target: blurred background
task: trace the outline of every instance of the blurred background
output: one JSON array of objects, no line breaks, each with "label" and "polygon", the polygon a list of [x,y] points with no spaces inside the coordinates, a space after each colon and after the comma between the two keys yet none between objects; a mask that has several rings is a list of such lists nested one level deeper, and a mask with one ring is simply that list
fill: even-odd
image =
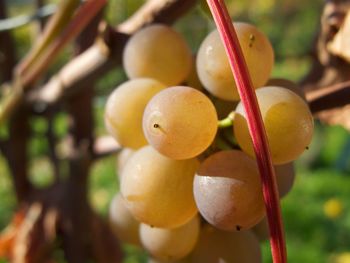
[{"label": "blurred background", "polygon": [[[296,163],[297,177],[293,189],[282,201],[283,218],[285,225],[289,262],[315,262],[350,263],[350,136],[348,131],[339,126],[328,126],[316,121],[316,130],[312,144],[309,149]],[[320,23],[320,18],[324,2],[320,0],[307,1],[299,0],[226,0],[234,21],[247,21],[256,25],[269,36],[275,50],[276,60],[273,77],[286,78],[297,82],[308,72],[311,62],[309,54]],[[95,163],[91,171],[90,182],[90,199],[94,209],[103,215],[107,215],[109,203],[119,187],[116,172],[116,156],[110,156]],[[31,139],[29,148],[31,159],[30,170],[31,180],[36,186],[45,187],[53,181],[53,172],[47,156],[48,145],[40,138],[45,135],[46,121],[35,116],[30,122],[35,135]],[[186,38],[195,54],[203,38],[215,27],[205,7],[199,5],[174,25]],[[106,134],[102,116],[106,98],[113,88],[126,79],[124,72],[120,69],[112,72],[98,82],[96,99],[94,104],[96,117],[96,134]],[[0,230],[7,225],[16,208],[14,191],[4,159],[0,155]],[[139,0],[110,0],[105,14],[111,24],[116,25],[132,14],[145,1]],[[34,40],[32,36],[35,29],[32,23],[12,30],[15,39],[18,57],[22,57],[28,50]],[[11,17],[31,14],[36,10],[32,0],[7,0]],[[144,253],[131,246],[125,246],[128,255],[124,262],[147,262]],[[58,136],[64,136],[68,128],[68,120],[64,113],[55,118],[54,128]],[[50,70],[55,71],[66,63],[71,50],[66,49]],[[271,262],[269,242],[265,241],[263,245],[264,262]],[[56,3],[59,1],[46,1],[46,3]],[[58,251],[57,258],[61,258]]]}]

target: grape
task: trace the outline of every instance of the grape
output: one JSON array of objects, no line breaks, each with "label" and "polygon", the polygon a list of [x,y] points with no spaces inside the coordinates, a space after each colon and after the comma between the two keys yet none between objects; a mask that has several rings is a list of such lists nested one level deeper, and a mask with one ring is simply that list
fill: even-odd
[{"label": "grape", "polygon": [[201,164],[195,176],[194,183],[194,195],[197,206],[202,216],[211,224],[218,228],[225,230],[238,230],[250,228],[259,222],[264,215],[265,210],[259,173],[255,161],[241,151],[235,150],[218,152],[212,155]]},{"label": "grape", "polygon": [[196,89],[203,92],[204,88],[202,84],[199,79],[196,68],[195,59],[194,57],[192,64],[190,72],[188,76],[185,81],[186,86],[188,86]]},{"label": "grape", "polygon": [[288,194],[292,187],[294,183],[295,179],[295,173],[294,166],[293,162],[282,165],[275,165],[276,179],[280,197],[281,198]]},{"label": "grape", "polygon": [[115,234],[121,241],[135,245],[140,246],[141,244],[139,234],[139,229],[140,223],[136,220],[125,206],[122,196],[118,193],[113,199],[110,206],[109,211],[109,219],[110,225],[112,229]]},{"label": "grape", "polygon": [[177,228],[170,229],[166,229],[151,227],[145,224],[141,224],[140,231],[141,242],[146,250],[155,258],[166,261],[171,261],[178,260],[183,258],[191,252],[195,245],[197,241],[199,234],[200,226],[200,222],[198,216],[196,216],[190,221],[184,225]]},{"label": "grape", "polygon": [[126,201],[126,205],[131,212],[139,221],[156,227],[165,228],[174,228],[184,224],[194,217],[197,211],[193,195],[193,180],[195,172],[199,166],[199,162],[195,159],[181,160],[172,160],[160,154],[150,146],[145,146],[134,153],[127,163],[123,170],[121,184],[121,192]]},{"label": "grape", "polygon": [[168,26],[157,24],[156,25],[152,25],[140,30],[131,37],[127,43],[123,53],[123,63],[125,71],[129,78],[134,79],[132,78],[148,77],[157,79],[168,86],[177,85],[184,81],[191,69],[192,57],[191,52],[184,39],[181,35]]},{"label": "grape", "polygon": [[[205,88],[211,93],[221,99],[235,101],[240,99],[227,57],[226,53],[217,29],[207,36],[200,46],[197,56],[197,69],[199,77]],[[272,47],[267,37],[254,26],[244,23],[234,23],[237,34],[251,77],[253,86],[256,88],[263,86],[269,78],[274,64],[274,55]]]},{"label": "grape", "polygon": [[207,225],[201,229],[199,240],[190,257],[192,261],[190,262],[199,263],[258,263],[262,262],[261,256],[261,252],[258,240],[251,231],[229,232],[221,231]]},{"label": "grape", "polygon": [[118,176],[120,177],[122,173],[122,171],[128,159],[132,156],[135,151],[136,150],[134,150],[130,148],[123,148],[120,152],[117,157],[117,166]]},{"label": "grape", "polygon": [[[290,162],[298,158],[308,146],[311,142],[313,131],[313,118],[308,106],[299,96],[287,89],[278,87],[265,87],[256,90],[257,97],[268,139],[269,143],[272,160],[274,164],[282,164]],[[234,121],[234,133],[238,143],[243,150],[251,156],[255,156],[252,145],[251,137],[250,137],[243,107],[241,103],[237,105]]]},{"label": "grape", "polygon": [[298,95],[305,101],[306,101],[305,93],[304,92],[302,88],[295,83],[287,79],[279,78],[271,78],[273,79],[269,79],[269,80],[266,84],[266,86],[275,86],[279,87],[286,88],[292,91]]},{"label": "grape", "polygon": [[194,157],[203,152],[214,140],[217,130],[217,124],[218,120],[215,108],[210,100],[201,92],[192,88],[183,86],[175,86],[162,91],[152,98],[145,110],[143,120],[143,127],[145,135],[149,143],[162,154],[174,159],[186,159]]},{"label": "grape", "polygon": [[252,228],[252,232],[255,234],[259,241],[264,241],[268,239],[269,239],[270,235],[269,232],[269,228],[268,223],[266,215],[259,223]]},{"label": "grape", "polygon": [[105,124],[107,129],[114,138],[122,145],[133,149],[137,149],[147,144],[147,142],[144,136],[142,128],[142,118],[144,110],[149,100],[158,92],[165,88],[165,86],[156,80],[143,78],[145,79],[136,79],[125,82],[115,89],[109,97],[106,104],[105,113]]}]

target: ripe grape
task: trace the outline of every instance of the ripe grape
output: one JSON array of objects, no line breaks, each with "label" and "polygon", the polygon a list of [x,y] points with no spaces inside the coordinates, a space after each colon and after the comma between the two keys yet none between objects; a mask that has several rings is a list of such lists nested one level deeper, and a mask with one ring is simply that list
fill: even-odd
[{"label": "ripe grape", "polygon": [[135,151],[136,150],[134,150],[130,148],[123,148],[120,152],[117,157],[117,164],[116,162],[117,169],[117,173],[120,178],[122,171],[128,159],[132,156]]},{"label": "ripe grape", "polygon": [[277,184],[280,198],[281,198],[288,194],[292,187],[294,183],[295,179],[295,173],[294,164],[293,162],[281,165],[276,165],[274,166],[275,168]]},{"label": "ripe grape", "polygon": [[149,226],[145,224],[141,224],[140,229],[140,233],[141,241],[145,249],[155,258],[166,261],[171,261],[178,260],[185,257],[187,255],[192,251],[197,241],[199,234],[200,226],[200,222],[198,216],[195,216],[192,220],[185,224],[177,228],[169,229],[158,228]]},{"label": "ripe grape", "polygon": [[193,195],[193,180],[195,172],[199,166],[199,162],[195,159],[179,160],[174,160],[166,157],[160,154],[150,146],[145,146],[134,153],[127,163],[123,170],[121,181],[121,192],[126,202],[126,205],[131,212],[139,221],[156,227],[165,228],[174,228],[184,224],[194,217],[197,211]]},{"label": "ripe grape", "polygon": [[[199,77],[205,88],[211,93],[221,99],[234,101],[239,100],[239,96],[224,47],[217,29],[207,36],[201,45],[197,55],[197,69]],[[256,88],[263,86],[269,78],[274,64],[274,55],[272,47],[267,37],[254,26],[246,23],[234,23],[234,24],[247,66],[250,73],[253,85]]]},{"label": "ripe grape", "polygon": [[177,86],[163,90],[153,97],[148,104],[145,110],[143,120],[143,127],[145,135],[149,143],[162,154],[174,159],[186,159],[194,157],[203,152],[213,141],[215,137],[217,129],[217,124],[218,120],[215,108],[210,100],[201,92],[192,88],[183,86]]},{"label": "ripe grape", "polygon": [[141,244],[139,234],[139,228],[140,224],[132,215],[126,207],[123,199],[121,195],[117,194],[113,199],[110,205],[109,212],[109,219],[110,225],[112,229],[115,234],[121,241],[135,245],[140,246]]},{"label": "ripe grape", "polygon": [[156,24],[144,28],[140,30],[131,37],[127,43],[123,53],[123,66],[129,78],[134,79],[132,78],[148,77],[156,79],[169,86],[177,85],[184,81],[191,69],[192,57],[191,52],[183,37],[169,26]]},{"label": "ripe grape", "polygon": [[258,240],[251,231],[231,232],[222,231],[207,225],[202,228],[198,242],[190,256],[191,262],[199,263],[258,263],[262,262],[261,252]]},{"label": "ripe grape", "polygon": [[259,241],[263,241],[269,239],[270,234],[269,233],[269,228],[268,223],[266,215],[259,223],[252,228],[252,232],[255,234]]},{"label": "ripe grape", "polygon": [[292,81],[288,80],[289,79],[277,78],[272,78],[271,80],[270,78],[266,84],[266,86],[275,86],[279,87],[286,88],[292,91],[301,97],[305,102],[306,100],[305,94],[302,88]]},{"label": "ripe grape", "polygon": [[218,152],[212,155],[201,164],[196,174],[194,181],[194,194],[196,203],[199,210],[203,217],[211,224],[218,228],[225,230],[238,230],[250,228],[259,222],[264,215],[265,210],[259,173],[255,161],[241,151],[235,150]]},{"label": "ripe grape", "polygon": [[163,84],[155,80],[143,78],[144,79],[136,79],[125,82],[116,88],[109,97],[106,104],[105,113],[105,123],[106,127],[112,136],[122,145],[133,149],[137,149],[147,144],[147,142],[144,136],[142,128],[142,118],[144,110],[149,100],[157,93],[165,88]]},{"label": "ripe grape", "polygon": [[[278,87],[266,87],[255,90],[257,97],[269,143],[272,160],[274,164],[282,164],[290,162],[298,158],[308,146],[311,142],[313,131],[313,118],[307,104],[299,96],[287,89]],[[236,113],[234,119],[234,133],[238,143],[243,150],[251,156],[255,156],[254,153],[251,139],[248,128],[242,103],[239,103],[236,109]]]}]

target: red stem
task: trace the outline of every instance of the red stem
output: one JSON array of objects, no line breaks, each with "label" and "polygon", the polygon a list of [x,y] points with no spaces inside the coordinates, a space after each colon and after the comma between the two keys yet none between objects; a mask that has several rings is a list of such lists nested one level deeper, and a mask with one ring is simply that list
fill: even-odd
[{"label": "red stem", "polygon": [[239,42],[238,38],[229,15],[225,4],[223,0],[207,0],[219,32],[224,44],[234,78],[237,84],[238,91],[247,116],[249,131],[252,138],[255,154],[261,177],[266,209],[270,232],[270,241],[273,260],[274,263],[286,263],[287,259],[285,243],[279,198],[273,166],[270,153],[266,134],[256,96],[242,51]]}]

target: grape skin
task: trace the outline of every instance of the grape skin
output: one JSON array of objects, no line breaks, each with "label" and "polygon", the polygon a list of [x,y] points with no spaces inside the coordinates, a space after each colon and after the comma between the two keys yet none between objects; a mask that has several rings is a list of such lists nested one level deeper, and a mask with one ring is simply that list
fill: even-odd
[{"label": "grape skin", "polygon": [[202,216],[211,224],[217,228],[230,231],[246,229],[250,228],[259,222],[265,214],[265,209],[259,173],[255,161],[241,151],[235,150],[218,152],[212,155],[201,164],[196,174],[194,181],[194,195],[197,206]]},{"label": "grape skin", "polygon": [[126,207],[123,198],[119,192],[113,199],[110,205],[109,212],[109,220],[111,228],[113,232],[121,241],[138,246],[141,246],[141,243],[139,233],[139,228],[140,224],[132,215]]},{"label": "grape skin", "polygon": [[145,224],[141,224],[140,229],[140,233],[141,241],[145,249],[155,258],[159,260],[168,261],[174,261],[183,258],[189,254],[193,249],[197,241],[199,235],[200,227],[200,222],[198,216],[195,216],[192,220],[185,224],[177,228],[170,229],[166,229],[151,227]]},{"label": "grape skin", "polygon": [[[217,97],[224,100],[236,101],[239,100],[239,95],[222,41],[217,30],[215,30],[208,35],[202,43],[197,54],[197,63],[196,61],[198,75],[205,88],[212,94]],[[252,81],[253,87],[258,88],[264,85],[270,77],[274,63],[274,54],[272,46],[267,37],[254,26],[246,23],[237,22],[232,25],[234,25]]]},{"label": "grape skin", "polygon": [[[272,160],[274,164],[282,164],[290,162],[298,158],[310,144],[313,133],[313,118],[307,104],[297,95],[293,92],[287,89],[279,87],[266,87],[255,90],[266,131],[269,143]],[[252,144],[242,103],[239,103],[236,109],[234,119],[234,133],[238,143],[242,150],[251,156],[255,157]]]},{"label": "grape skin", "polygon": [[198,242],[190,256],[191,262],[196,263],[261,263],[262,259],[260,246],[258,241],[254,234],[249,231],[233,232],[227,232],[216,229],[208,225],[207,225],[202,228]]},{"label": "grape skin", "polygon": [[158,92],[166,88],[166,86],[158,81],[153,79],[141,78],[143,79],[136,79],[128,81],[120,85],[112,92],[107,101],[105,109],[105,125],[110,134],[123,146],[128,147],[133,149],[137,149],[147,144],[142,128],[142,118],[144,110],[149,100]]},{"label": "grape skin", "polygon": [[143,120],[143,125],[144,133],[148,142],[162,154],[173,159],[187,159],[195,157],[207,149],[214,139],[217,131],[217,126],[218,120],[215,108],[211,101],[201,92],[192,88],[184,86],[177,86],[168,88],[160,92],[151,99],[145,110]]},{"label": "grape skin", "polygon": [[160,154],[150,146],[145,146],[134,153],[127,163],[123,170],[121,178],[121,192],[126,202],[126,206],[137,219],[146,224],[161,228],[174,228],[183,225],[193,218],[197,212],[197,208],[194,201],[193,192],[193,180],[195,172],[199,166],[199,162],[195,159],[181,160],[173,160]]},{"label": "grape skin", "polygon": [[274,166],[275,168],[277,184],[280,198],[282,198],[288,194],[292,188],[295,180],[295,173],[294,164],[292,161],[291,163],[287,163],[282,165],[276,165]]},{"label": "grape skin", "polygon": [[144,28],[135,33],[129,40],[127,43],[123,53],[123,66],[129,78],[134,79],[132,78],[148,77],[156,79],[169,86],[177,85],[184,81],[190,71],[192,62],[192,57],[191,52],[187,44],[181,34],[178,33],[168,26],[159,24],[155,24]]}]

